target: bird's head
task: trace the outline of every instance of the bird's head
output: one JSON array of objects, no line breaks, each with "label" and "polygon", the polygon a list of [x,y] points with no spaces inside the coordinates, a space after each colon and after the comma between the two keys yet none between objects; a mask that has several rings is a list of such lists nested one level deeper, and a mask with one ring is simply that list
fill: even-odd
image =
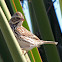
[{"label": "bird's head", "polygon": [[16,12],[12,17],[9,22],[11,24],[16,24],[21,23],[22,24],[24,20],[24,17],[21,12]]}]

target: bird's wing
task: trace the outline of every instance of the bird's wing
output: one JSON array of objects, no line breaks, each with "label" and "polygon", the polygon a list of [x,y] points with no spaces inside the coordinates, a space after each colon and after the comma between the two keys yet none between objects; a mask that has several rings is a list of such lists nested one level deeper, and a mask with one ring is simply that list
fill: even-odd
[{"label": "bird's wing", "polygon": [[29,45],[34,47],[38,47],[39,44],[40,46],[40,40],[36,40],[25,36],[20,36],[19,38],[21,39],[28,44],[29,42]]},{"label": "bird's wing", "polygon": [[19,35],[25,36],[33,39],[40,40],[39,38],[32,33],[22,26],[18,27],[17,26],[16,30]]}]

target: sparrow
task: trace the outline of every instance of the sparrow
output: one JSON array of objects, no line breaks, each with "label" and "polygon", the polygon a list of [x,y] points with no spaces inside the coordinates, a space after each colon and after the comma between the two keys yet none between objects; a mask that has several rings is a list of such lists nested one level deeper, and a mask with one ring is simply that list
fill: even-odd
[{"label": "sparrow", "polygon": [[14,34],[19,44],[22,49],[28,51],[36,47],[39,47],[40,45],[47,44],[53,44],[57,45],[58,43],[59,42],[47,41],[41,40],[35,35],[22,26],[22,25],[24,21],[24,17],[21,12],[16,12],[12,17],[9,22],[10,26],[11,27]]}]

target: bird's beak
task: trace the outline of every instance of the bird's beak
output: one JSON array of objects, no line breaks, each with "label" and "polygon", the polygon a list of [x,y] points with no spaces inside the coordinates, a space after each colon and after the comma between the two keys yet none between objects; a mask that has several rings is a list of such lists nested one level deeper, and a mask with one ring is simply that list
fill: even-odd
[{"label": "bird's beak", "polygon": [[26,19],[22,18],[20,19],[23,21]]}]

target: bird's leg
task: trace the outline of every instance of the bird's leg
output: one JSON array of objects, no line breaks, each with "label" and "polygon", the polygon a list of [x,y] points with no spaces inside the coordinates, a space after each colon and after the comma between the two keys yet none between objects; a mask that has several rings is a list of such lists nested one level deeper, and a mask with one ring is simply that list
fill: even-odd
[{"label": "bird's leg", "polygon": [[26,55],[26,53],[29,51],[27,51],[23,54]]},{"label": "bird's leg", "polygon": [[28,51],[27,51],[22,48],[21,47],[22,50],[22,52],[25,56],[26,54]]}]

